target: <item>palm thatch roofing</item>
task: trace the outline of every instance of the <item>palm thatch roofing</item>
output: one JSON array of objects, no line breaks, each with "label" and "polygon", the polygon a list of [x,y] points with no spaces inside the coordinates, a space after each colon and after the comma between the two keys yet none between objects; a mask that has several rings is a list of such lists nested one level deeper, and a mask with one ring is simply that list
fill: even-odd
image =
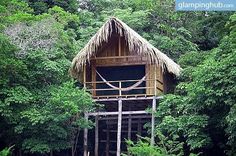
[{"label": "palm thatch roofing", "polygon": [[119,35],[124,37],[127,43],[129,50],[137,53],[137,55],[144,56],[146,57],[149,62],[154,64],[159,65],[165,70],[166,70],[170,73],[172,73],[177,76],[180,74],[181,68],[181,67],[166,55],[152,45],[145,39],[143,38],[136,32],[123,22],[115,17],[111,17],[111,18],[104,23],[104,24],[98,31],[89,41],[81,51],[74,57],[70,71],[71,75],[74,77],[78,77],[78,73],[83,70],[83,68],[89,61],[91,57],[95,56],[99,48],[103,43],[107,43],[112,34],[115,33]]}]

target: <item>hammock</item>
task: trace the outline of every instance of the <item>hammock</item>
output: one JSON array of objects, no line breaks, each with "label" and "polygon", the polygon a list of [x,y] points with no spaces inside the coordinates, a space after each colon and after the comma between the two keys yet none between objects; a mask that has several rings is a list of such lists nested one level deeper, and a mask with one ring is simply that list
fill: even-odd
[{"label": "hammock", "polygon": [[144,81],[145,81],[147,74],[140,80],[131,86],[124,88],[120,88],[115,86],[110,83],[104,78],[103,77],[99,72],[95,69],[96,72],[102,80],[104,82],[109,86],[114,89],[124,91],[129,91],[137,87]]}]

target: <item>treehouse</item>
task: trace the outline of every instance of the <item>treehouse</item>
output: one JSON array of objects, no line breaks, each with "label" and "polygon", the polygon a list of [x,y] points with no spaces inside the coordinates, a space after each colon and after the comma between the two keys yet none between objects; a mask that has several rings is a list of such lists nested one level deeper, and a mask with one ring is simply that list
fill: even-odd
[{"label": "treehouse", "polygon": [[[153,46],[127,25],[118,19],[113,17],[108,20],[89,41],[73,60],[71,70],[71,75],[83,84],[83,85],[91,94],[94,100],[99,103],[104,105],[104,107],[94,112],[89,112],[85,114],[85,118],[93,118],[96,124],[95,129],[89,131],[85,128],[84,135],[84,156],[91,155],[99,156],[106,155],[115,155],[120,156],[120,153],[126,151],[124,140],[126,139],[137,140],[137,134],[144,136],[149,135],[143,126],[146,123],[151,121],[151,142],[153,145],[154,139],[154,123],[155,119],[153,114],[156,108],[156,104],[163,94],[173,91],[176,76],[178,76],[181,70],[180,66],[163,53]],[[146,111],[147,107],[153,110],[151,113]],[[87,137],[92,135],[92,139]]]}]

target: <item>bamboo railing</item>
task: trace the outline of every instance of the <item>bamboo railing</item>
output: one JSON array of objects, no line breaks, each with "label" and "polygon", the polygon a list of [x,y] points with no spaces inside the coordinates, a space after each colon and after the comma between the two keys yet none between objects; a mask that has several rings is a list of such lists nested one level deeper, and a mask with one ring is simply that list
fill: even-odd
[{"label": "bamboo railing", "polygon": [[[143,81],[139,86],[135,87],[128,91],[122,91],[122,88],[125,88],[131,86],[135,83],[141,81],[139,80],[126,80],[110,81],[106,81],[109,83],[119,88],[117,89],[113,88],[107,85],[104,81],[86,82],[85,81],[84,86],[86,86],[86,89],[91,92],[92,96],[95,98],[102,98],[119,97],[138,96],[152,96],[156,94],[158,89],[159,92],[163,92],[163,89],[157,86],[160,86],[156,84],[160,84],[162,85],[164,84],[160,81],[156,79],[147,79]],[[146,85],[147,83],[151,83],[153,84],[152,87]],[[151,93],[151,94],[146,91],[148,90],[152,90]]]}]

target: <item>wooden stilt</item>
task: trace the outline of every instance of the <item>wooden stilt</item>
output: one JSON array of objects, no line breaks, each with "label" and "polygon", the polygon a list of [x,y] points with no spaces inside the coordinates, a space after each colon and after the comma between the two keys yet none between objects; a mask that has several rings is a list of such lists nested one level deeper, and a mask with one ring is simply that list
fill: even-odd
[{"label": "wooden stilt", "polygon": [[107,125],[106,138],[106,156],[109,156],[109,151],[110,137],[110,131],[108,126]]},{"label": "wooden stilt", "polygon": [[131,132],[132,120],[131,115],[129,115],[128,122],[128,139],[131,140]]},{"label": "wooden stilt", "polygon": [[[71,156],[74,156],[74,144],[71,148]],[[51,153],[50,151],[50,156],[52,156]]]},{"label": "wooden stilt", "polygon": [[[129,113],[128,124],[128,140],[131,140],[131,132],[132,128],[131,130],[132,124],[132,119],[130,114]],[[130,156],[130,152],[128,152],[128,156]],[[128,149],[127,148],[127,150],[128,150]]]},{"label": "wooden stilt", "polygon": [[152,114],[151,129],[151,145],[154,145],[154,137],[155,133],[154,135],[155,122],[155,118],[156,104],[156,97],[153,97],[152,110]]},{"label": "wooden stilt", "polygon": [[96,116],[95,119],[95,156],[98,156],[98,147],[99,141],[98,138],[99,140],[99,135],[98,131],[99,129],[98,120],[98,116]]},{"label": "wooden stilt", "polygon": [[20,148],[19,152],[19,156],[22,156],[22,150]]},{"label": "wooden stilt", "polygon": [[154,77],[155,81],[154,82],[154,94],[156,97],[157,93],[157,68],[155,64],[154,73],[155,74]]},{"label": "wooden stilt", "polygon": [[141,136],[142,125],[141,124],[141,119],[138,119],[138,128],[137,132],[138,130],[138,135]]},{"label": "wooden stilt", "polygon": [[[88,134],[88,130],[86,127],[84,130],[84,154],[82,155],[87,156],[88,156],[88,150],[87,147],[88,149],[87,145],[88,139],[87,140]],[[88,116],[86,112],[85,115],[85,119],[88,120]]]},{"label": "wooden stilt", "polygon": [[117,153],[116,151],[117,154],[115,155],[120,156],[121,150],[120,152],[121,144],[121,131],[122,117],[122,101],[120,98],[118,101],[118,120],[117,135]]},{"label": "wooden stilt", "polygon": [[84,81],[84,87],[86,90],[86,80],[87,82],[86,77],[86,64],[84,67],[83,75],[84,73],[83,77]]}]

